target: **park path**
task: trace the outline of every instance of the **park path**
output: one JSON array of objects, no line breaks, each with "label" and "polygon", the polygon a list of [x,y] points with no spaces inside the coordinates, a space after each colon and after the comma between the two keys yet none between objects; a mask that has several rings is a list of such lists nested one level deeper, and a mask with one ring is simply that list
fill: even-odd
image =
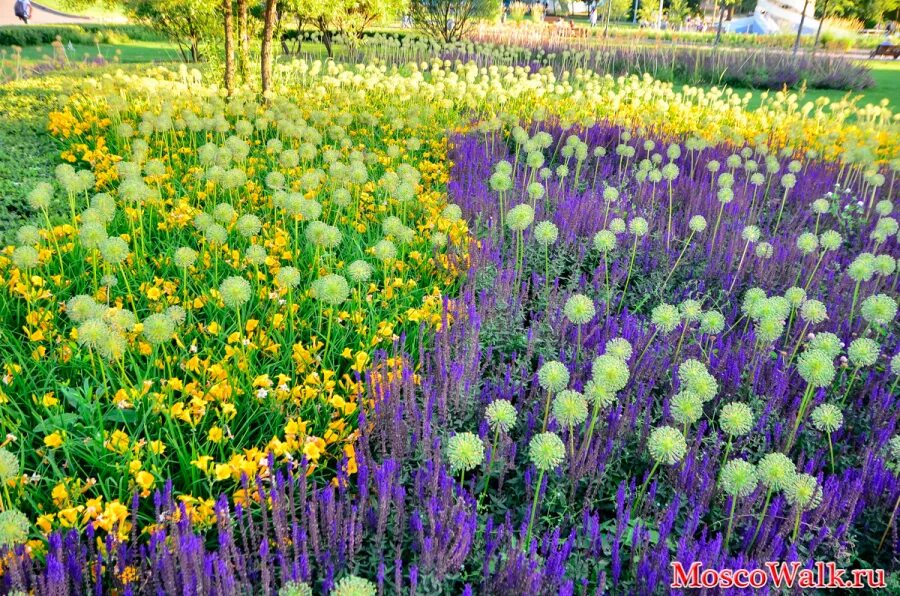
[{"label": "park path", "polygon": [[[87,23],[91,21],[89,18],[70,15],[55,11],[41,8],[37,5],[33,4],[32,18],[28,23],[35,24],[70,24]],[[15,16],[14,10],[15,0],[0,0],[0,25],[23,25],[21,21]]]}]

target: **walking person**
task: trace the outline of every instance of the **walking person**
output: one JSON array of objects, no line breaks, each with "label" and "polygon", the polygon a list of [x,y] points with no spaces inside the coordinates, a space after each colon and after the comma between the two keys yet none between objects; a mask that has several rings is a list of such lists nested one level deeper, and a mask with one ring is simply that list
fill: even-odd
[{"label": "walking person", "polygon": [[32,5],[31,0],[16,0],[14,7],[15,16],[19,18],[25,24],[27,24],[32,15]]},{"label": "walking person", "polygon": [[597,2],[593,2],[590,6],[589,17],[590,27],[596,27],[597,21]]}]

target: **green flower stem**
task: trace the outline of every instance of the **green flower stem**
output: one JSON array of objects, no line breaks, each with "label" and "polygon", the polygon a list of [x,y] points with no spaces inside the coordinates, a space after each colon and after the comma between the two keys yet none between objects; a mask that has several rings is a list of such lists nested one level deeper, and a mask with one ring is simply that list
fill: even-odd
[{"label": "green flower stem", "polygon": [[756,529],[752,538],[750,542],[750,546],[752,546],[758,536],[764,521],[766,513],[770,504],[771,498],[774,490],[770,487],[767,491],[766,496],[761,514],[760,514],[758,523]]},{"label": "green flower stem", "polygon": [[541,470],[538,476],[532,505],[525,540],[523,544],[523,551],[527,551],[529,549],[533,525],[536,513],[543,480],[545,472]]},{"label": "green flower stem", "polygon": [[833,450],[832,433],[828,432],[827,435],[829,447],[829,451],[830,459],[832,474],[836,473],[835,472],[835,468]]},{"label": "green flower stem", "polygon": [[686,242],[679,255],[661,286],[659,290],[659,294],[662,295],[664,291],[669,280],[673,274],[679,264],[690,244],[695,232],[692,230]]},{"label": "green flower stem", "polygon": [[822,262],[827,252],[823,250],[812,271],[809,276],[805,285],[803,289],[807,291],[812,281],[814,276]]},{"label": "green flower stem", "polygon": [[649,346],[655,338],[658,330],[654,328],[654,331],[642,350],[642,351],[634,365],[633,370],[639,370],[638,367],[647,350]]},{"label": "green flower stem", "polygon": [[799,530],[801,515],[801,510],[798,508],[796,513],[794,527],[792,537],[792,542],[796,542]]},{"label": "green flower stem", "polygon": [[546,432],[549,415],[549,409],[552,398],[552,392],[547,390],[547,395],[545,403],[544,414],[542,426],[542,432]]},{"label": "green flower stem", "polygon": [[792,351],[791,352],[790,356],[786,362],[787,365],[792,361],[798,350],[806,334],[807,330],[809,326],[809,322],[807,321],[804,326]]},{"label": "green flower stem", "polygon": [[724,548],[727,549],[730,539],[737,500],[737,496],[732,496],[732,501],[730,511],[728,524],[724,544]]},{"label": "green flower stem", "polygon": [[900,506],[900,494],[898,497],[893,508],[892,512],[880,541],[876,552],[880,552],[880,551],[893,524],[897,511]]},{"label": "green flower stem", "polygon": [[841,405],[843,406],[849,394],[851,388],[855,381],[860,368],[861,367],[857,366],[853,370],[844,393],[841,399]]},{"label": "green flower stem", "polygon": [[785,453],[789,452],[792,446],[801,422],[804,416],[805,411],[812,396],[814,388],[811,384],[807,384],[807,386],[802,399],[793,428],[785,449]]},{"label": "green flower stem", "polygon": [[729,434],[728,443],[727,441],[726,447],[722,461],[722,465],[724,465],[727,461],[730,451],[732,445],[732,441],[733,437]]},{"label": "green flower stem", "polygon": [[710,242],[710,246],[715,246],[715,240],[717,236],[718,229],[720,225],[725,206],[724,202],[720,201],[720,209],[719,209]]},{"label": "green flower stem", "polygon": [[862,280],[859,280],[855,285],[852,299],[851,310],[848,319],[848,329],[852,329],[853,322],[854,318],[855,307],[858,299],[858,295],[860,287]]},{"label": "green flower stem", "polygon": [[478,505],[480,506],[490,481],[491,470],[494,459],[496,459],[498,448],[497,449],[500,429],[498,425],[494,432],[491,444],[491,456],[490,456],[484,478],[484,484],[479,494]]},{"label": "green flower stem", "polygon": [[623,289],[622,297],[619,304],[617,312],[620,312],[625,300],[632,270],[636,252],[636,248],[638,241],[638,237],[636,234],[633,243],[629,265],[625,283]]},{"label": "green flower stem", "polygon": [[787,195],[788,195],[789,189],[785,188],[780,205],[778,217],[777,218],[775,227],[772,233],[773,237],[777,235],[778,230],[782,217]]},{"label": "green flower stem", "polygon": [[634,515],[639,509],[642,503],[642,499],[651,479],[659,466],[659,461],[656,461],[651,469],[651,470],[641,487],[634,504],[632,510],[632,515]]}]

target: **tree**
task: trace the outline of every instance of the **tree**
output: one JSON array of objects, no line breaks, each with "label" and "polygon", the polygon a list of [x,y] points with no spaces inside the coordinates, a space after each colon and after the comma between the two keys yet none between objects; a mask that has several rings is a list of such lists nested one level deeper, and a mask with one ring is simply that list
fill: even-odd
[{"label": "tree", "polygon": [[659,9],[658,0],[640,0],[640,6],[637,11],[636,17],[639,22],[649,24],[656,23],[659,15]]},{"label": "tree", "polygon": [[680,27],[685,21],[690,12],[690,8],[686,0],[671,0],[669,6],[667,13],[667,17],[670,24]]},{"label": "tree", "polygon": [[333,56],[333,38],[336,33],[341,34],[352,43],[357,42],[366,30],[375,23],[388,18],[399,16],[404,6],[404,0],[302,0],[294,7],[300,22],[309,22],[320,32],[329,57]]},{"label": "tree", "polygon": [[225,87],[229,96],[234,92],[235,63],[234,39],[233,20],[233,13],[232,0],[222,0],[222,6],[224,26],[224,40],[225,60],[224,81]]},{"label": "tree", "polygon": [[719,44],[723,27],[724,19],[726,11],[731,7],[737,4],[741,0],[723,0],[721,4],[719,17],[716,36],[714,44],[716,47]]},{"label": "tree", "polygon": [[471,29],[477,19],[483,17],[488,17],[487,3],[482,0],[410,0],[409,11],[416,26],[426,34],[446,42],[451,42],[459,39]]},{"label": "tree", "polygon": [[218,25],[217,3],[206,0],[123,0],[122,5],[128,14],[137,20],[143,21],[152,28],[160,32],[177,44],[184,61],[198,62],[201,58],[201,45],[216,38],[220,29]]},{"label": "tree", "polygon": [[248,75],[250,58],[249,55],[249,47],[250,43],[249,32],[248,0],[237,0],[238,14],[238,41],[239,69],[242,80],[246,82]]},{"label": "tree", "polygon": [[793,54],[796,55],[798,51],[801,37],[805,20],[807,8],[808,8],[809,0],[804,0],[803,7],[795,41],[793,48]]},{"label": "tree", "polygon": [[261,51],[261,84],[263,96],[271,89],[273,55],[272,54],[272,45],[276,18],[277,0],[265,0],[265,7],[263,33]]}]

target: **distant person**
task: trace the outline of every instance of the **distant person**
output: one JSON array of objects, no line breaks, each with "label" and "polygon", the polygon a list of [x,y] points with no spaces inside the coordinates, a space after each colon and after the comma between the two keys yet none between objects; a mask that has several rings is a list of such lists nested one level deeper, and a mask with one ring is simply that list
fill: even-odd
[{"label": "distant person", "polygon": [[31,0],[16,0],[14,7],[15,16],[21,20],[25,24],[27,24],[32,15],[32,5]]},{"label": "distant person", "polygon": [[595,2],[590,5],[589,20],[591,28],[596,27],[597,21],[597,3]]}]

